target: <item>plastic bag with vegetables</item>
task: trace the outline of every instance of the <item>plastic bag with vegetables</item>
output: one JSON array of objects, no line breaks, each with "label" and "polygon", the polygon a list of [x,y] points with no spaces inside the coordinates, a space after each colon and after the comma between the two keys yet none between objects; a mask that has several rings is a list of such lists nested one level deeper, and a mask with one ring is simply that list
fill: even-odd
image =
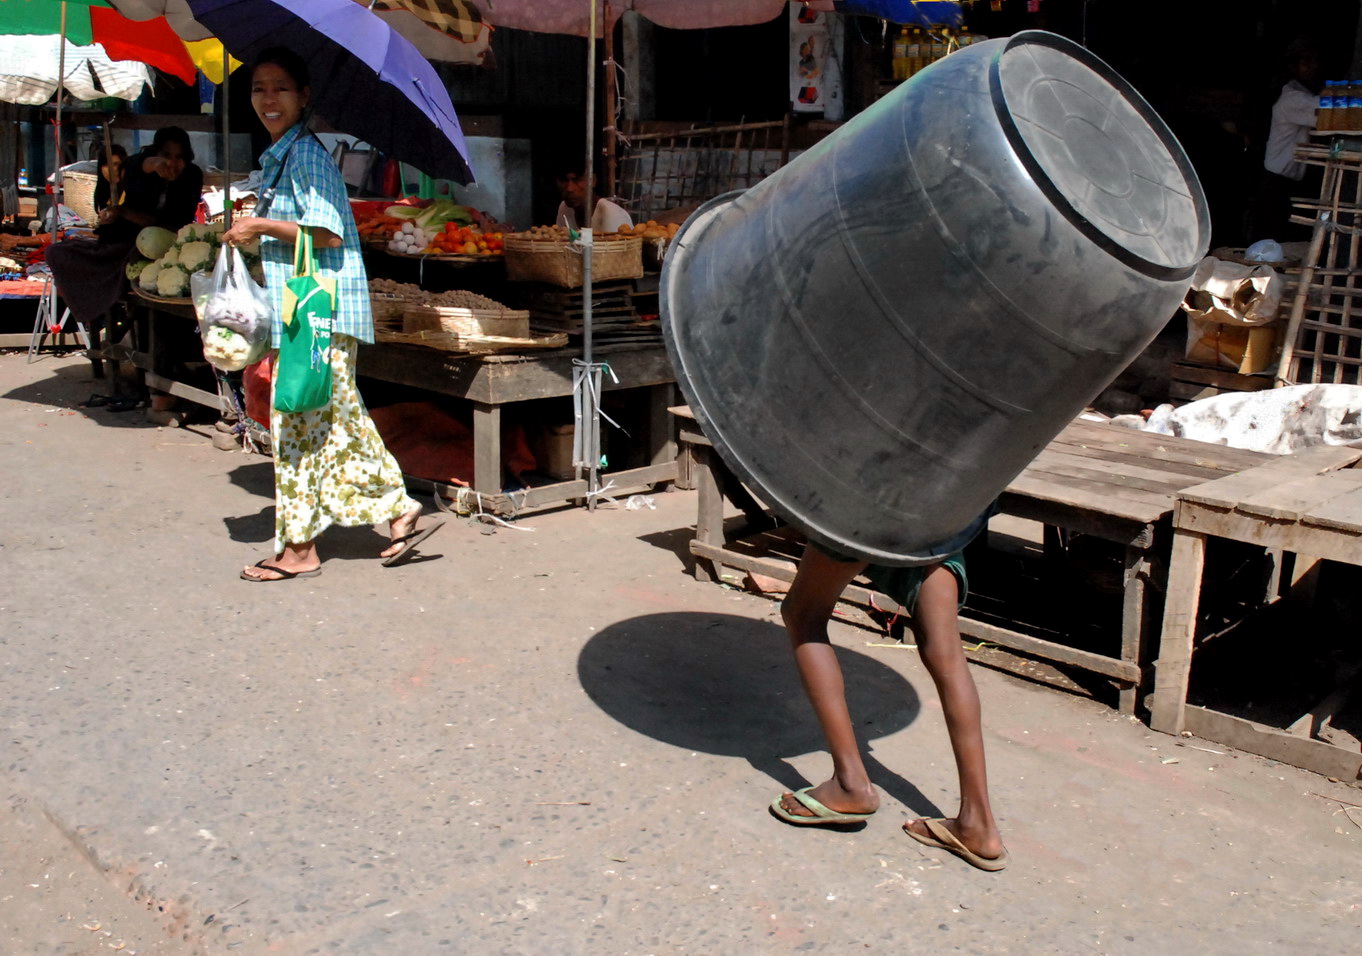
[{"label": "plastic bag with vegetables", "polygon": [[260,360],[269,349],[271,342],[271,308],[267,291],[251,279],[241,255],[235,247],[224,244],[220,249],[214,270],[194,273],[190,278],[193,301],[199,317],[205,358],[216,367],[225,371],[238,371]]}]

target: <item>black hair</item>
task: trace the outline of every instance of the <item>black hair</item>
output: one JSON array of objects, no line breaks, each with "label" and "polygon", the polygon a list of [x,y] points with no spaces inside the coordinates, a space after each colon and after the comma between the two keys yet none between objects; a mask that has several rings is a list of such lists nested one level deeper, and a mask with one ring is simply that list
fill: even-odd
[{"label": "black hair", "polygon": [[182,128],[175,126],[168,126],[158,129],[154,135],[151,147],[151,154],[159,153],[162,147],[170,142],[180,144],[182,157],[186,163],[193,162],[194,154],[188,133]]},{"label": "black hair", "polygon": [[262,65],[269,64],[277,66],[290,76],[300,92],[310,86],[310,73],[305,60],[293,50],[285,47],[272,47],[261,52],[257,57],[252,67],[252,73]]},{"label": "black hair", "polygon": [[126,162],[128,158],[127,150],[120,144],[114,143],[107,151],[101,146],[97,162],[101,167],[108,165],[110,153]]}]

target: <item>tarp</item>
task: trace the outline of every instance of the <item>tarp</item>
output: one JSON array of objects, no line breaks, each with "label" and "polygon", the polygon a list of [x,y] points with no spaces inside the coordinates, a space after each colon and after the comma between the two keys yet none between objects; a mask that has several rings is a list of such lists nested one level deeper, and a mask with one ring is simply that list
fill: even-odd
[{"label": "tarp", "polygon": [[[0,35],[0,101],[29,105],[41,105],[50,101],[57,89],[61,41],[57,35]],[[108,96],[129,100],[136,99],[153,78],[145,63],[112,60],[100,44],[78,46],[67,42],[64,86],[73,97],[88,100]]]}]

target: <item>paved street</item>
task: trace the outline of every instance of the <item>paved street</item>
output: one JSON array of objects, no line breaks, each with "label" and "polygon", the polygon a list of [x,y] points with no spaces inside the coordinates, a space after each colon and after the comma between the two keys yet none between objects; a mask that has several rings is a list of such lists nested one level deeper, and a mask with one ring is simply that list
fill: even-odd
[{"label": "paved street", "polygon": [[83,359],[0,354],[0,788],[0,953],[317,954],[533,953],[632,954],[822,951],[1010,953],[1356,953],[1362,916],[1362,832],[1336,801],[1362,804],[1362,790],[1201,741],[1170,739],[1095,703],[977,667],[996,807],[1014,865],[990,875],[910,841],[898,828],[909,815],[954,811],[955,775],[935,693],[913,649],[874,647],[875,633],[836,623],[852,700],[887,799],[861,832],[800,831],[772,819],[765,807],[779,791],[822,779],[829,769],[770,600],[693,581],[683,558],[695,493],[658,494],[655,510],[556,511],[486,535],[465,521],[450,522],[409,566],[384,570],[375,559],[383,538],[368,529],[328,531],[321,577],[259,587],[237,579],[238,568],[267,555],[273,522],[270,461],[213,449],[206,431],[147,427],[139,416],[74,407],[95,388]]}]

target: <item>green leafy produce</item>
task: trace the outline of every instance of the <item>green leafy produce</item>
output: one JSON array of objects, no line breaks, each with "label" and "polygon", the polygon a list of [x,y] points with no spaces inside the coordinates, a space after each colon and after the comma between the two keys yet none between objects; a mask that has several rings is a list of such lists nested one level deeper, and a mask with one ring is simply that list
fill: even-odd
[{"label": "green leafy produce", "polygon": [[199,224],[192,222],[181,227],[176,234],[176,243],[181,245],[188,242],[197,241],[200,237],[198,230],[201,228]]},{"label": "green leafy produce", "polygon": [[150,226],[142,229],[138,234],[136,241],[136,246],[139,252],[145,257],[153,260],[161,258],[173,245],[176,239],[175,234],[161,227]]},{"label": "green leafy produce", "polygon": [[125,274],[130,281],[137,281],[144,269],[151,264],[149,260],[144,259],[141,259],[128,263],[125,268]]}]

